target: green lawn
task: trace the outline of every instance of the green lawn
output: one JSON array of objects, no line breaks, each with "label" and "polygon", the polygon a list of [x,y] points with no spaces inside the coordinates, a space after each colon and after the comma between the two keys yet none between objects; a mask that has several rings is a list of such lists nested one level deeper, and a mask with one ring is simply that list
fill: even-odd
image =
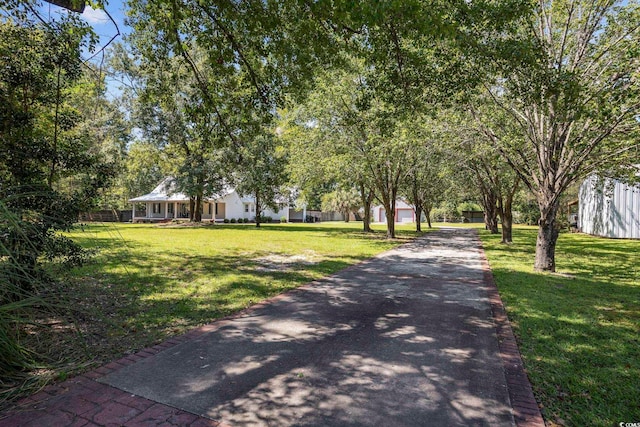
[{"label": "green lawn", "polygon": [[536,229],[532,227],[519,227],[514,230],[514,245],[499,244],[500,236],[481,231],[481,236],[502,298],[519,341],[520,349],[538,401],[543,404],[543,414],[547,423],[571,426],[610,426],[625,422],[640,422],[640,241],[606,239],[578,234],[561,234],[557,248],[557,269],[560,274],[539,274],[532,271],[534,257]]},{"label": "green lawn", "polygon": [[264,224],[259,230],[252,224],[236,225],[229,224],[201,227],[186,227],[128,224],[92,224],[68,234],[83,246],[98,251],[90,263],[67,274],[69,306],[80,309],[79,323],[88,354],[99,364],[125,352],[142,348],[189,329],[240,310],[264,299],[334,272],[398,245],[415,236],[411,225],[399,226],[398,239],[391,241],[384,238],[383,227],[377,226],[373,236],[360,232],[361,223],[347,223],[295,224]]}]

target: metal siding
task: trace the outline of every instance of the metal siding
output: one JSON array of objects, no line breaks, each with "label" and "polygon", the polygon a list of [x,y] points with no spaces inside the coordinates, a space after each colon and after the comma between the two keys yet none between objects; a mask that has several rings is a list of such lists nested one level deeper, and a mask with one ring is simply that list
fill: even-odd
[{"label": "metal siding", "polygon": [[627,212],[629,207],[627,204],[627,191],[625,191],[625,186],[616,183],[613,197],[612,210],[612,237],[626,237],[628,232]]},{"label": "metal siding", "polygon": [[629,187],[628,194],[628,204],[629,208],[628,212],[627,221],[629,225],[629,233],[630,237],[635,238],[640,238],[638,223],[638,214],[640,210],[638,210],[638,201],[639,195],[637,190],[632,187]]},{"label": "metal siding", "polygon": [[583,233],[616,238],[640,238],[640,187],[636,186],[632,187],[617,181],[610,195],[599,192],[594,188],[599,179],[593,176],[585,180],[579,190],[579,225]]},{"label": "metal siding", "polygon": [[634,220],[633,218],[633,223],[635,227],[634,236],[636,238],[640,238],[640,188],[636,187],[634,190],[634,201],[633,214]]},{"label": "metal siding", "polygon": [[579,197],[579,218],[581,230],[585,233],[599,235],[604,231],[597,228],[596,224],[602,224],[602,209],[597,209],[598,204],[601,208],[603,200],[594,189],[595,181],[594,177],[590,177],[584,181],[580,188]]}]

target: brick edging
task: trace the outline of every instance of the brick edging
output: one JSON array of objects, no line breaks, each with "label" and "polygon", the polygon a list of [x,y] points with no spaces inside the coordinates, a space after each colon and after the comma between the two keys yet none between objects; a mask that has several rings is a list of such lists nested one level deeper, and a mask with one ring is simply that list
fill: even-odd
[{"label": "brick edging", "polygon": [[497,334],[500,354],[502,361],[510,399],[516,424],[520,427],[544,427],[545,424],[528,378],[516,340],[500,296],[481,241],[478,232],[474,230],[480,254],[484,280],[486,284]]}]

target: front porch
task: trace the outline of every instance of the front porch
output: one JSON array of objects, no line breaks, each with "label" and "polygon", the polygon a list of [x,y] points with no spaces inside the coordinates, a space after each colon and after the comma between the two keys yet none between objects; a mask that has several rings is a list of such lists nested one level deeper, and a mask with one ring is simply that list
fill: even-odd
[{"label": "front porch", "polygon": [[[175,220],[181,220],[188,221],[190,216],[190,203],[183,201],[154,201],[156,202],[132,203],[132,223],[144,223],[163,222]],[[202,221],[211,221],[222,222],[225,218],[225,214],[226,208],[225,203],[217,202],[204,202],[202,205]]]}]

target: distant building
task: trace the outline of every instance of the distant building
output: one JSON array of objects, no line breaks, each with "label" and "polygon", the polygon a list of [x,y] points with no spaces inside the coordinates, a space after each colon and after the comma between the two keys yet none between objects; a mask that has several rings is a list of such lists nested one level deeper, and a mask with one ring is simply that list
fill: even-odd
[{"label": "distant building", "polygon": [[[133,204],[132,222],[147,222],[162,221],[170,219],[189,219],[190,197],[174,190],[174,182],[172,178],[165,178],[152,192],[129,200]],[[219,194],[206,196],[203,201],[202,218],[204,220],[220,222],[229,219],[247,218],[249,220],[255,220],[256,211],[255,198],[238,194],[234,189],[227,187]],[[275,220],[280,220],[283,216],[288,222],[290,209],[288,203],[278,203],[280,210],[265,209],[261,212],[262,216],[271,217]],[[136,209],[136,206],[142,207],[145,209]]]},{"label": "distant building", "polygon": [[[396,200],[395,210],[394,217],[396,223],[411,223],[416,221],[416,215],[414,207],[401,200]],[[377,205],[372,208],[372,222],[377,222],[386,223],[386,213],[385,208],[381,205]]]},{"label": "distant building", "polygon": [[602,180],[593,174],[583,182],[579,190],[578,228],[584,233],[613,238],[640,238],[640,186],[630,186],[619,181],[608,179]]}]

